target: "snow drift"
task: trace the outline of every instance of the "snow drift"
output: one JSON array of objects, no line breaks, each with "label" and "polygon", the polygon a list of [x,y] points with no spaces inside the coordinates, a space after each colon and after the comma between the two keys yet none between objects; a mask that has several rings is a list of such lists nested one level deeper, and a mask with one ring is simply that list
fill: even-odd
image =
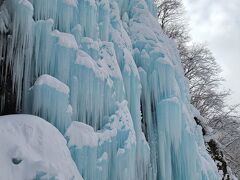
[{"label": "snow drift", "polygon": [[41,118],[29,115],[10,115],[0,117],[0,142],[1,146],[0,153],[0,178],[7,180],[22,179],[20,180],[41,179],[57,179],[61,180],[72,179],[78,180],[82,179],[73,160],[72,159],[69,150],[66,145],[66,141],[59,131],[52,125]]}]

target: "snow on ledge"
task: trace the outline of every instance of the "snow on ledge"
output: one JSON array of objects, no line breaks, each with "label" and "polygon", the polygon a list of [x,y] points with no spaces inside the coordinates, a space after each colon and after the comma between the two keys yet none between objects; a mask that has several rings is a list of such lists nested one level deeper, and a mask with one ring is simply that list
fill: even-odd
[{"label": "snow on ledge", "polygon": [[61,92],[65,94],[69,94],[69,90],[70,91],[68,86],[62,82],[55,78],[47,74],[43,74],[45,75],[41,75],[36,81],[34,85],[37,86],[46,85],[57,90],[57,91]]},{"label": "snow on ledge", "polygon": [[31,3],[27,0],[20,0],[18,3],[24,6],[30,10],[33,11],[34,9]]},{"label": "snow on ledge", "polygon": [[74,36],[72,34],[61,32],[57,30],[55,30],[52,32],[53,36],[58,37],[58,41],[59,45],[60,45],[67,48],[78,49],[78,46]]},{"label": "snow on ledge", "polygon": [[77,7],[77,0],[64,0],[65,3],[71,6]]},{"label": "snow on ledge", "polygon": [[65,135],[69,140],[68,144],[70,145],[68,146],[72,146],[76,145],[78,147],[76,148],[81,148],[85,146],[91,147],[95,147],[98,146],[98,137],[94,131],[94,129],[90,126],[81,122],[73,121],[70,126],[67,130],[66,134]]}]

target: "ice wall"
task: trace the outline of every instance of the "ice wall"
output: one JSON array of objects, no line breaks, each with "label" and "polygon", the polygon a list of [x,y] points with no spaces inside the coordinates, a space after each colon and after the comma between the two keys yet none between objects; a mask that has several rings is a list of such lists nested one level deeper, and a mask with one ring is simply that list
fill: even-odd
[{"label": "ice wall", "polygon": [[[86,180],[105,179],[117,179],[164,180],[179,179],[210,180],[219,179],[217,169],[205,148],[201,132],[193,119],[189,98],[187,81],[185,80],[178,53],[174,43],[164,35],[154,15],[155,13],[154,4],[149,0],[97,0],[7,0],[2,3],[0,10],[4,16],[0,16],[0,38],[5,37],[4,41],[0,41],[0,51],[2,58],[6,65],[5,70],[12,74],[13,83],[17,98],[16,106],[24,112],[37,115],[45,119],[57,127],[67,140],[72,157],[80,173]],[[1,106],[4,106],[4,98],[1,98]],[[7,78],[1,76],[1,81]]]}]

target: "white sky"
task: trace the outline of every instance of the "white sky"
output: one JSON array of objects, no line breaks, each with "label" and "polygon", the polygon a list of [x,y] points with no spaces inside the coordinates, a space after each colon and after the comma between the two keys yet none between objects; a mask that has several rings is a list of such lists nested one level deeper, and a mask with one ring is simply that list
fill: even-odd
[{"label": "white sky", "polygon": [[240,103],[240,0],[183,0],[189,21],[189,23],[191,30],[191,34],[193,41],[206,43],[212,52],[217,61],[220,65],[223,70],[222,75],[226,80],[225,87],[232,90],[233,95],[229,101],[231,103]]}]

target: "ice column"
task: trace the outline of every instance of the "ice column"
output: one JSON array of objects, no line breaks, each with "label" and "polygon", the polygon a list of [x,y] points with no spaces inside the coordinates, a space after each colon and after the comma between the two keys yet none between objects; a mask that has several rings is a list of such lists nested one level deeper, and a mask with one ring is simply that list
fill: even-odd
[{"label": "ice column", "polygon": [[55,78],[51,76],[47,75],[41,75],[36,81],[30,92],[31,96],[32,102],[30,102],[32,105],[31,111],[32,113],[41,117],[47,120],[56,127],[57,127],[60,132],[64,134],[71,122],[72,108],[70,104],[69,103],[69,89],[66,85]]}]

